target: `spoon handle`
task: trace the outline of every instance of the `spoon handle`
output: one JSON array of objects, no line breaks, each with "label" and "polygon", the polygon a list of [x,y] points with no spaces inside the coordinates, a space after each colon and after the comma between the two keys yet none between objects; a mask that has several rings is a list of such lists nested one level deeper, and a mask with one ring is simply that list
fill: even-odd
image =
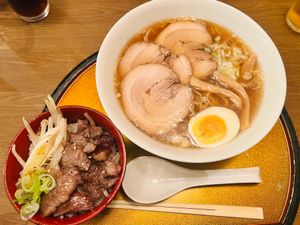
[{"label": "spoon handle", "polygon": [[262,181],[260,175],[260,171],[259,167],[256,167],[252,168],[230,169],[207,170],[202,170],[193,172],[194,177],[186,177],[182,179],[186,181],[185,184],[190,187],[199,186],[214,185],[223,184],[227,184],[250,183],[261,183]]}]

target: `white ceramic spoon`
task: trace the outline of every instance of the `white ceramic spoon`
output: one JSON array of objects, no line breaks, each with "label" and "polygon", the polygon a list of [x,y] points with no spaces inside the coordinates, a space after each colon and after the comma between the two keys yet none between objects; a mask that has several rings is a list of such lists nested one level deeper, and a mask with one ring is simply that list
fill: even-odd
[{"label": "white ceramic spoon", "polygon": [[212,185],[227,184],[250,183],[260,183],[261,181],[260,175],[258,167],[252,168],[230,169],[204,170],[194,170],[181,167],[163,159],[156,157],[148,156],[144,156],[135,159],[128,163],[123,183],[123,188],[126,194],[133,200],[140,203],[153,203],[161,201],[183,190],[191,187]]}]

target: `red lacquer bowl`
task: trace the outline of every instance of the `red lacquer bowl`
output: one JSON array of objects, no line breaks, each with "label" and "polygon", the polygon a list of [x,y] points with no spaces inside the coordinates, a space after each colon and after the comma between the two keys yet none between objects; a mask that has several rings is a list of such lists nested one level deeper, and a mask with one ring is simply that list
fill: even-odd
[{"label": "red lacquer bowl", "polygon": [[[78,224],[94,217],[104,210],[118,192],[125,174],[126,162],[126,154],[125,147],[122,136],[118,130],[108,118],[101,113],[89,108],[80,106],[64,106],[60,108],[68,123],[76,122],[79,119],[85,119],[83,114],[87,112],[97,125],[100,125],[106,129],[115,139],[117,143],[121,161],[120,161],[122,169],[120,177],[117,181],[112,191],[106,199],[91,211],[85,213],[71,218],[66,218],[62,219],[50,217],[43,217],[38,213],[29,221],[39,224]],[[9,147],[3,170],[4,184],[7,196],[15,209],[19,212],[21,206],[14,202],[14,194],[16,190],[15,184],[19,178],[19,174],[22,168],[12,153],[12,147],[15,143],[17,152],[23,159],[27,159],[29,149],[30,141],[27,135],[28,133],[24,127],[16,136]],[[39,115],[29,123],[35,132],[38,130],[41,121],[48,118],[51,114],[48,112],[44,112]]]}]

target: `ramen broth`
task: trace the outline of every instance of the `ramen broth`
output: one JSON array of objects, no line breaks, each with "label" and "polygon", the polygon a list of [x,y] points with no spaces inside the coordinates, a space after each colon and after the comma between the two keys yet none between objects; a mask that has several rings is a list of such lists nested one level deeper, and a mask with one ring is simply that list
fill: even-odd
[{"label": "ramen broth", "polygon": [[[124,105],[121,99],[121,89],[122,77],[120,73],[119,63],[128,48],[135,43],[143,41],[148,42],[154,42],[158,35],[169,25],[178,21],[190,21],[205,22],[207,30],[212,37],[214,43],[210,46],[207,46],[204,50],[213,55],[214,54],[213,49],[214,47],[218,48],[224,44],[229,46],[229,50],[233,46],[241,50],[242,54],[246,57],[254,54],[249,47],[238,37],[227,29],[217,24],[203,20],[191,18],[178,18],[174,19],[170,19],[158,22],[144,29],[128,41],[121,53],[115,76],[115,87],[117,95],[124,110]],[[232,103],[225,97],[218,94],[200,91],[195,88],[191,87],[193,96],[193,105],[188,116],[183,121],[178,123],[175,129],[167,133],[167,135],[150,135],[154,138],[164,143],[173,145],[179,147],[196,147],[189,136],[187,129],[188,123],[195,114],[211,106],[222,106],[230,109],[234,111],[238,114],[239,113]],[[263,82],[259,62],[257,62],[254,69],[251,77],[246,77],[246,79],[240,75],[241,76],[236,77],[236,81],[242,85],[249,96],[250,104],[250,125],[260,105],[263,92]],[[208,83],[216,84],[214,81],[205,79]]]}]

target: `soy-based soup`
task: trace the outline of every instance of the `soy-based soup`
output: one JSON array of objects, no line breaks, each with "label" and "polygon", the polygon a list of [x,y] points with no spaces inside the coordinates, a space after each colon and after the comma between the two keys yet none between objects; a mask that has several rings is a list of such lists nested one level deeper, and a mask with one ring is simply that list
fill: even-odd
[{"label": "soy-based soup", "polygon": [[115,80],[116,93],[119,98],[125,113],[132,123],[148,135],[164,143],[182,147],[201,147],[208,148],[224,144],[230,141],[241,131],[251,126],[251,122],[259,106],[263,90],[262,78],[257,57],[241,39],[228,30],[214,23],[194,18],[178,18],[159,22],[146,28],[134,36],[127,44],[121,53],[116,71]]}]

